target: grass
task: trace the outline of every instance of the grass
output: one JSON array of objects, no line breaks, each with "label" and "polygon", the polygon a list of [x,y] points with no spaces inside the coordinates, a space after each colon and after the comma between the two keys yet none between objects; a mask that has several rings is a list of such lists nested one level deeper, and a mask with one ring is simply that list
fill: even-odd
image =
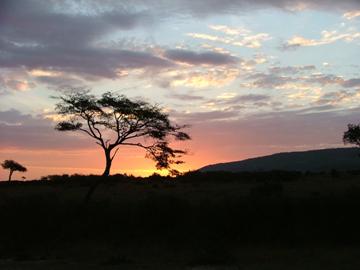
[{"label": "grass", "polygon": [[277,172],[263,173],[191,173],[174,179],[154,175],[146,179],[120,175],[112,176],[99,186],[89,204],[85,205],[83,200],[89,186],[96,180],[98,176],[52,176],[37,181],[0,183],[0,269],[39,269],[46,268],[57,269],[67,262],[67,269],[141,269],[145,264],[148,268],[191,269],[206,267],[249,269],[359,269],[358,257],[360,253],[360,219],[358,213],[360,205],[360,181],[358,172],[321,174],[309,174]]}]

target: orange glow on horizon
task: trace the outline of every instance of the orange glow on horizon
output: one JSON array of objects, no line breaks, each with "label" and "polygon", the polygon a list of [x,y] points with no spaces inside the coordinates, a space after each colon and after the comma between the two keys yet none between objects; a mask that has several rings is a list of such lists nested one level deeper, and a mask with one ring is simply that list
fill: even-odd
[{"label": "orange glow on horizon", "polygon": [[[280,151],[277,148],[265,148],[260,144],[253,142],[259,142],[258,137],[253,134],[248,134],[246,130],[227,134],[220,129],[215,128],[211,129],[202,127],[202,124],[197,124],[189,132],[193,140],[185,143],[174,143],[173,147],[188,150],[188,155],[185,155],[182,160],[186,163],[174,167],[181,172],[185,172],[198,169],[202,167],[210,164],[240,160],[272,153]],[[105,163],[102,149],[95,145],[90,148],[76,149],[72,150],[66,149],[41,149],[1,148],[0,153],[0,161],[7,159],[14,159],[28,168],[28,172],[24,174],[14,173],[14,179],[21,179],[22,174],[28,179],[38,179],[44,176],[56,174],[58,175],[65,174],[91,174],[102,175]],[[133,147],[121,146],[119,151],[113,162],[111,170],[111,174],[124,173],[136,176],[148,176],[154,173],[158,173],[162,175],[167,174],[166,170],[162,171],[155,170],[155,164],[152,160],[145,158],[145,152],[141,149]],[[8,172],[4,170],[0,169],[0,180],[6,180],[8,176]],[[228,142],[228,145],[221,144],[222,140]],[[204,137],[204,132],[209,135]]]},{"label": "orange glow on horizon", "polygon": [[[44,176],[58,174],[56,175],[67,174],[82,174],[86,175],[91,174],[101,175],[104,167],[104,158],[102,152],[99,148],[79,150],[50,150],[42,149],[26,150],[11,148],[9,149],[0,149],[0,161],[7,159],[13,159],[26,166],[29,172],[23,173],[14,172],[13,180],[19,180],[23,176],[30,180],[34,179],[38,179]],[[145,177],[156,173],[162,175],[168,175],[168,170],[157,170],[153,161],[144,157],[144,152],[138,149],[124,149],[124,151],[119,153],[114,160],[112,165],[111,174],[127,174],[137,176]],[[199,167],[190,166],[199,163],[186,160],[186,163],[175,167],[181,172],[185,172]],[[6,180],[8,176],[8,171],[0,169],[0,180]]]}]

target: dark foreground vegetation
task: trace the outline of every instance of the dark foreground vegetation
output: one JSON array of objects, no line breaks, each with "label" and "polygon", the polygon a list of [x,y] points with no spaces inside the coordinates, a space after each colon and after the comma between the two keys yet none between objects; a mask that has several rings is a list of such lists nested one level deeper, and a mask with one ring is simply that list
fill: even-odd
[{"label": "dark foreground vegetation", "polygon": [[334,172],[326,173],[269,172],[265,173],[189,173],[176,179],[157,176],[142,178],[120,175],[111,176],[97,188],[90,202],[84,205],[84,198],[90,185],[97,180],[98,176],[50,176],[36,181],[0,183],[0,269],[323,269],[360,269],[360,172]]}]

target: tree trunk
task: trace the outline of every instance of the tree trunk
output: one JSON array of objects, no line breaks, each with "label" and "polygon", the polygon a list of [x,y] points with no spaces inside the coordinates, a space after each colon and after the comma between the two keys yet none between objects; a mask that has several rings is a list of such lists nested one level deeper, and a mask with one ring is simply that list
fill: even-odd
[{"label": "tree trunk", "polygon": [[112,164],[111,154],[110,150],[105,149],[107,150],[105,150],[106,164],[105,169],[102,175],[106,177],[110,175],[111,164]]},{"label": "tree trunk", "polygon": [[90,187],[85,197],[85,203],[88,203],[99,184],[104,180],[104,177],[108,177],[110,175],[110,171],[112,162],[111,155],[111,150],[105,149],[104,148],[105,153],[106,163],[105,169],[102,175],[102,177],[99,177]]},{"label": "tree trunk", "polygon": [[10,170],[8,182],[10,182],[12,177],[12,175],[14,171],[12,170]]}]

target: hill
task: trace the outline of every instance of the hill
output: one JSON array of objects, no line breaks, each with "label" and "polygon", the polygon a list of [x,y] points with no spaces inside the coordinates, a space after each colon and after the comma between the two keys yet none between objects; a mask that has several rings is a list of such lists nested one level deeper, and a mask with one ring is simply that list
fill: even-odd
[{"label": "hill", "polygon": [[269,171],[276,170],[310,172],[316,172],[336,170],[341,171],[360,170],[360,149],[356,148],[336,148],[334,149],[325,149],[295,152],[287,152],[281,153],[239,161],[215,164],[206,166],[198,170],[205,172],[214,171],[227,171],[231,172],[254,171]]}]

